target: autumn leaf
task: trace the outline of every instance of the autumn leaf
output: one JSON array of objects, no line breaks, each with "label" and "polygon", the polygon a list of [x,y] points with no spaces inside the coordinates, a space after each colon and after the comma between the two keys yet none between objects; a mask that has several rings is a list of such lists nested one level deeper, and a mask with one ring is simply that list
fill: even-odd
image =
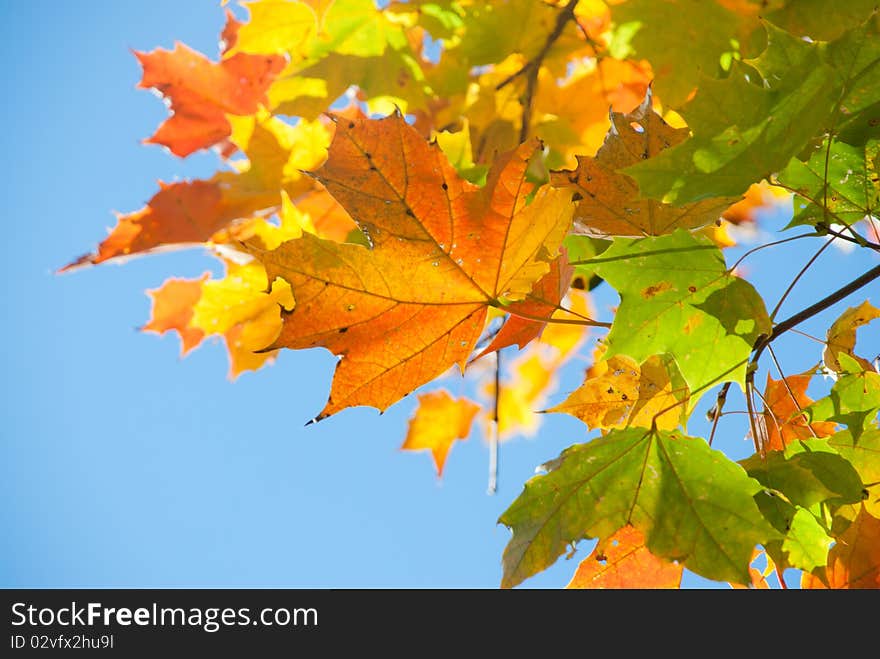
[{"label": "autumn leaf", "polygon": [[235,52],[288,55],[293,63],[305,58],[311,41],[317,32],[317,18],[315,10],[305,2],[292,2],[284,0],[259,0],[243,4],[249,13],[249,18],[239,30]]},{"label": "autumn leaf", "polygon": [[510,374],[500,382],[500,393],[496,394],[495,381],[486,381],[482,392],[490,402],[486,407],[484,420],[487,424],[495,420],[494,403],[497,394],[497,434],[502,441],[517,436],[534,436],[541,425],[540,410],[545,405],[546,397],[556,385],[555,372],[559,365],[559,357],[549,356],[541,350],[528,350],[522,354],[506,369]]},{"label": "autumn leaf", "polygon": [[173,278],[166,280],[161,287],[146,292],[152,299],[152,308],[150,320],[142,327],[142,331],[163,334],[170,331],[176,331],[181,338],[181,353],[185,355],[200,344],[205,334],[201,328],[189,326],[193,313],[193,308],[201,296],[202,286],[210,275],[208,271],[199,278],[192,280]]},{"label": "autumn leaf", "polygon": [[751,184],[781,170],[808,145],[814,136],[837,126],[854,134],[850,139],[855,143],[863,143],[876,124],[877,80],[880,73],[880,48],[876,21],[871,17],[867,22],[830,42],[820,43],[794,36],[766,22],[767,46],[759,57],[741,62],[733,61],[728,75],[720,80],[704,78],[695,96],[681,111],[692,132],[691,138],[655,157],[627,168],[626,173],[636,179],[644,196],[679,204],[688,203],[713,196],[740,194]]},{"label": "autumn leaf", "polygon": [[528,206],[526,198],[532,187],[523,178],[535,145],[528,144],[498,160],[483,189],[461,180],[436,146],[429,145],[397,114],[379,120],[339,118],[327,162],[314,174],[357,221],[372,246],[330,243],[306,234],[271,251],[250,250],[265,266],[270,279],[281,277],[291,284],[298,306],[285,317],[281,334],[272,347],[301,348],[323,346],[342,357],[336,371],[330,397],[319,419],[353,405],[370,405],[382,410],[457,363],[463,368],[483,328],[487,309],[524,298],[550,267],[571,220],[570,193],[541,188]]},{"label": "autumn leaf", "polygon": [[779,380],[773,380],[768,371],[765,391],[762,397],[765,406],[763,413],[767,430],[766,450],[780,450],[796,439],[808,439],[812,437],[825,437],[834,433],[836,429],[836,423],[819,422],[808,424],[802,411],[814,401],[806,393],[814,374],[810,371]]},{"label": "autumn leaf", "polygon": [[77,267],[141,253],[160,247],[187,246],[212,240],[221,242],[239,238],[240,234],[232,237],[218,233],[237,223],[251,221],[255,214],[269,215],[280,207],[283,193],[298,198],[313,191],[315,185],[300,173],[299,168],[314,166],[324,160],[329,137],[327,129],[319,122],[300,122],[295,128],[267,114],[251,117],[233,118],[230,124],[233,139],[250,159],[239,162],[240,172],[220,172],[210,179],[165,184],[160,181],[160,189],[140,211],[117,216],[117,225],[94,253],[80,257],[61,270],[69,270]]},{"label": "autumn leaf", "polygon": [[856,361],[863,370],[873,370],[871,363],[867,360],[857,356],[854,352],[857,329],[880,317],[880,309],[875,307],[866,300],[857,307],[850,307],[832,324],[826,335],[826,346],[823,352],[823,361],[826,367],[836,373],[844,372],[839,355],[844,354]]},{"label": "autumn leaf", "polygon": [[481,407],[467,398],[452,398],[446,390],[438,390],[418,395],[419,403],[414,415],[410,420],[407,434],[401,450],[431,450],[438,477],[442,475],[447,455],[453,443],[457,440],[465,440],[469,436],[474,418]]},{"label": "autumn leaf", "polygon": [[576,190],[580,200],[575,211],[575,228],[578,233],[599,237],[657,235],[668,233],[677,228],[693,228],[716,222],[724,210],[736,201],[737,197],[721,197],[706,199],[681,206],[640,198],[638,186],[632,178],[617,171],[652,157],[684,141],[689,134],[686,128],[673,129],[653,110],[650,90],[640,106],[630,113],[611,113],[611,126],[602,146],[594,157],[578,156],[578,168],[573,171],[552,172],[551,183],[556,186],[569,186]]},{"label": "autumn leaf", "polygon": [[230,363],[229,376],[233,380],[246,370],[256,370],[276,357],[276,352],[266,352],[261,350],[274,340],[281,328],[280,308],[291,308],[294,303],[288,286],[283,282],[274,282],[268,293],[265,271],[258,263],[239,265],[228,261],[226,275],[219,279],[209,279],[209,272],[194,280],[169,279],[159,288],[148,292],[153,299],[152,318],[141,329],[162,334],[169,331],[176,331],[181,338],[183,355],[193,349],[207,336],[222,336],[227,348]]},{"label": "autumn leaf", "polygon": [[134,51],[143,68],[143,76],[138,87],[155,89],[169,102],[172,114],[146,142],[166,146],[173,154],[183,157],[214,144],[229,136],[231,128],[225,114],[248,115],[256,113],[259,103],[266,103],[266,90],[286,63],[282,57],[255,55],[241,53],[215,63],[181,43],[176,43],[173,51],[158,49],[148,53]]},{"label": "autumn leaf", "polygon": [[862,507],[854,520],[831,549],[828,555],[828,561],[823,574],[805,573],[801,584],[802,588],[811,589],[831,588],[836,589],[880,589],[880,519],[873,517]]},{"label": "autumn leaf", "polygon": [[645,547],[645,538],[639,530],[631,526],[624,526],[607,539],[599,542],[593,552],[580,563],[572,579],[566,587],[570,589],[600,589],[604,588],[627,589],[661,589],[678,588],[682,578],[683,567],[672,562],[657,558]]},{"label": "autumn leaf", "polygon": [[570,73],[562,83],[545,66],[539,71],[537,89],[535,93],[532,121],[534,133],[546,143],[550,150],[547,160],[548,167],[572,166],[577,154],[595,153],[602,145],[610,126],[609,106],[613,114],[633,112],[644,101],[651,79],[650,70],[636,62],[624,62],[604,57],[592,64],[584,63],[572,65]]},{"label": "autumn leaf", "polygon": [[610,431],[606,436],[569,448],[547,466],[547,473],[530,479],[521,495],[498,520],[513,530],[513,535],[504,552],[502,587],[512,587],[553,563],[570,544],[584,538],[608,536],[625,524],[631,524],[644,533],[648,550],[660,558],[680,561],[684,566],[708,578],[743,583],[750,581],[748,568],[754,547],[778,536],[760,514],[753,497],[762,487],[722,453],[708,447],[703,440],[671,432],[633,428]]},{"label": "autumn leaf", "polygon": [[640,365],[629,357],[618,355],[605,360],[598,360],[588,369],[583,384],[562,403],[546,411],[567,413],[579,418],[591,429],[605,429],[631,426],[651,427],[654,423],[658,429],[673,430],[679,426],[683,417],[684,403],[688,398],[687,388],[680,380],[673,360],[659,356],[652,356]]},{"label": "autumn leaf", "polygon": [[230,9],[225,9],[226,22],[220,36],[220,46],[221,54],[225,54],[235,47],[238,37],[238,32],[244,23],[238,20]]},{"label": "autumn leaf", "polygon": [[532,340],[539,338],[553,315],[560,307],[561,302],[570,285],[573,269],[568,263],[564,252],[552,262],[550,272],[535,283],[532,289],[522,301],[512,303],[505,309],[510,315],[492,341],[475,359],[515,344],[521,349]]}]

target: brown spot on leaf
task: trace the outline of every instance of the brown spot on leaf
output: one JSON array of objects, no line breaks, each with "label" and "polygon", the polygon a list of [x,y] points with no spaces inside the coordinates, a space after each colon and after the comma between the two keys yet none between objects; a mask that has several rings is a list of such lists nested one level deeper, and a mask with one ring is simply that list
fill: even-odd
[{"label": "brown spot on leaf", "polygon": [[671,284],[667,282],[660,282],[644,289],[641,293],[642,297],[646,299],[650,299],[658,294],[666,291],[671,289]]}]

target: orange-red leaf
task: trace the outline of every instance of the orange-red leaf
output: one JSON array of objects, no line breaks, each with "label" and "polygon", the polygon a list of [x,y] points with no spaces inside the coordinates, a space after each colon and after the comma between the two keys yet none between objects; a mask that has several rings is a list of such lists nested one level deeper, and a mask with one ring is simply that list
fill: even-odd
[{"label": "orange-red leaf", "polygon": [[[569,287],[575,267],[569,265],[564,253],[551,263],[551,270],[533,286],[532,290],[523,301],[512,303],[504,309],[511,314],[493,340],[476,358],[482,357],[487,354],[515,344],[521,349],[532,340],[540,337],[550,318],[559,307],[561,301]],[[543,318],[547,320],[534,320]]]},{"label": "orange-red leaf", "polygon": [[209,147],[229,136],[232,129],[225,114],[247,115],[255,113],[261,103],[265,103],[267,88],[286,65],[283,57],[272,55],[254,55],[239,53],[218,63],[213,62],[201,54],[178,42],[173,51],[157,49],[149,53],[134,51],[143,68],[143,75],[139,88],[155,88],[170,104],[172,114],[146,142],[164,145],[176,155],[184,157],[200,149]]},{"label": "orange-red leaf", "polygon": [[802,588],[817,589],[829,588],[836,589],[880,589],[880,520],[872,516],[862,506],[856,517],[829,552],[825,575],[827,584],[814,574],[805,573],[802,582]]},{"label": "orange-red leaf", "polygon": [[628,525],[621,528],[610,537],[599,542],[591,554],[581,562],[571,581],[566,587],[570,589],[675,589],[680,587],[683,570],[682,566],[656,557],[646,548],[644,534],[634,527]]},{"label": "orange-red leaf", "polygon": [[160,190],[152,197],[144,208],[133,213],[117,215],[117,225],[106,239],[100,244],[96,253],[84,255],[65,267],[64,271],[88,263],[97,264],[112,258],[143,252],[164,244],[176,244],[199,243],[207,240],[231,219],[224,210],[221,188],[216,182],[196,180],[169,184],[159,182]]},{"label": "orange-red leaf", "polygon": [[767,431],[766,450],[783,450],[791,441],[829,436],[835,432],[836,424],[832,422],[817,422],[808,425],[801,411],[814,401],[805,393],[813,376],[810,371],[785,378],[785,380],[773,380],[768,373],[764,397],[764,421]]},{"label": "orange-red leaf", "polygon": [[457,440],[465,440],[469,435],[473,421],[480,408],[477,404],[466,398],[453,399],[445,389],[418,395],[419,405],[414,415],[410,420],[408,432],[401,449],[406,450],[431,450],[438,476],[442,476],[445,461],[452,444]]},{"label": "orange-red leaf", "polygon": [[151,317],[148,323],[143,326],[141,330],[163,334],[169,331],[177,331],[181,339],[181,351],[184,355],[201,343],[205,335],[200,328],[190,326],[194,307],[201,297],[203,284],[211,274],[206,272],[199,279],[191,280],[172,278],[165,281],[161,287],[147,291],[153,302]]},{"label": "orange-red leaf", "polygon": [[436,145],[430,145],[397,113],[380,120],[339,117],[327,162],[315,175],[356,221],[372,243],[371,247],[331,242],[306,234],[271,251],[252,248],[252,252],[265,266],[270,280],[280,277],[291,283],[297,307],[285,316],[283,328],[273,347],[306,348],[322,345],[341,357],[322,418],[350,406],[369,405],[382,410],[456,364],[464,366],[482,330],[488,307],[522,299],[549,269],[571,221],[571,193],[542,187],[528,204],[532,186],[525,181],[526,168],[538,144],[532,142],[498,158],[483,189],[462,180]]},{"label": "orange-red leaf", "polygon": [[239,30],[243,24],[242,22],[237,20],[231,9],[225,9],[226,22],[220,36],[220,46],[221,54],[225,54],[235,46],[237,39]]},{"label": "orange-red leaf", "polygon": [[[139,211],[119,216],[117,225],[94,253],[81,257],[62,270],[67,270],[81,265],[101,263],[109,259],[141,253],[160,247],[184,246],[208,241],[227,242],[248,233],[245,224],[255,215],[268,216],[282,205],[282,191],[290,197],[299,198],[315,188],[316,182],[301,175],[297,168],[314,166],[324,160],[328,132],[322,124],[301,122],[294,128],[264,112],[256,117],[235,118],[234,141],[248,155],[248,160],[236,161],[237,171],[216,173],[211,179],[164,184],[160,182],[160,191]],[[337,233],[346,222],[336,213],[326,224]]]}]

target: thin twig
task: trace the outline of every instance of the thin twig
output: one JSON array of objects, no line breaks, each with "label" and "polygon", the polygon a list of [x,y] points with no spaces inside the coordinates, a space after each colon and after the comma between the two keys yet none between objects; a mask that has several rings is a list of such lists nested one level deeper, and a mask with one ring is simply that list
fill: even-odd
[{"label": "thin twig", "polygon": [[827,345],[827,341],[819,338],[807,333],[797,329],[792,328],[790,331],[794,333],[798,334],[815,342],[819,343],[823,345]]},{"label": "thin twig", "polygon": [[[764,350],[768,348],[771,342],[797,325],[825,310],[834,304],[880,277],[880,264],[819,301],[775,325],[769,335],[761,335],[756,341],[753,348],[753,353],[747,368],[746,381],[746,400],[749,411],[750,424],[753,434],[757,432],[754,420],[754,408],[750,392],[754,390],[754,375],[757,369],[757,363]],[[756,448],[763,458],[763,449],[755,435]]]},{"label": "thin twig", "polygon": [[870,241],[866,239],[858,240],[850,236],[843,234],[823,225],[821,230],[838,238],[863,247],[867,247],[876,251],[880,251],[880,244]]},{"label": "thin twig", "polygon": [[733,272],[744,259],[756,252],[766,248],[782,244],[803,238],[814,237],[821,235],[813,231],[812,233],[798,235],[760,245],[745,252],[728,270],[728,272]]},{"label": "thin twig", "polygon": [[579,0],[570,0],[557,16],[556,23],[540,51],[519,70],[506,78],[496,86],[496,90],[500,90],[521,75],[526,75],[526,90],[521,100],[523,109],[521,127],[519,138],[520,143],[526,142],[528,135],[531,119],[533,98],[537,84],[540,67],[549,50],[562,34],[568,22],[574,18],[574,12]]},{"label": "thin twig", "polygon": [[781,589],[788,589],[787,585],[783,577],[782,571],[777,567],[775,567],[775,572],[780,585]]},{"label": "thin twig", "polygon": [[501,362],[501,349],[496,352],[496,361],[494,377],[495,391],[495,395],[493,413],[493,428],[490,433],[489,442],[489,476],[487,493],[493,495],[497,492],[498,482],[498,466],[500,435],[500,423],[499,419],[500,399],[501,389],[500,384]]},{"label": "thin twig", "polygon": [[781,306],[787,297],[800,279],[808,270],[818,258],[832,243],[832,241],[826,241],[801,269],[790,283],[777,303],[770,315],[770,319],[773,320],[780,309]]},{"label": "thin twig", "polygon": [[759,434],[757,426],[758,422],[758,418],[754,408],[754,402],[752,398],[755,389],[753,381],[754,379],[754,370],[750,370],[747,374],[746,379],[745,395],[748,413],[749,424],[756,453],[763,458],[765,454],[764,437],[764,433]]},{"label": "thin twig", "polygon": [[719,391],[713,411],[712,425],[708,441],[708,445],[711,447],[719,420],[723,412],[723,408],[725,403],[728,392],[732,383],[730,382],[726,382]]},{"label": "thin twig", "polygon": [[[781,442],[783,441],[782,436],[782,428],[779,423],[779,420],[765,396],[758,389],[753,387],[753,393],[759,397],[764,407],[764,412],[769,412],[774,425]],[[766,414],[761,415],[766,419]],[[766,429],[766,422],[763,423]]]}]

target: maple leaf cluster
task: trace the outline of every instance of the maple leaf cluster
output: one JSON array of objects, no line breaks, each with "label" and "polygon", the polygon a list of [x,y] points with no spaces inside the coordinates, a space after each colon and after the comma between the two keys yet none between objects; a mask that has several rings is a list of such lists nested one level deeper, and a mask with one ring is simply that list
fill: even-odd
[{"label": "maple leaf cluster", "polygon": [[[227,344],[231,378],[273,362],[282,350],[324,347],[339,358],[326,405],[315,421],[362,404],[384,410],[422,387],[402,449],[430,451],[439,477],[454,442],[467,439],[477,425],[491,441],[538,431],[542,411],[573,415],[601,436],[572,446],[534,478],[499,520],[514,531],[504,555],[504,586],[512,586],[547,567],[579,540],[598,539],[569,587],[678,588],[684,568],[716,580],[765,588],[771,571],[801,570],[803,587],[880,587],[879,375],[870,360],[856,353],[856,330],[880,315],[868,301],[847,310],[828,330],[820,363],[801,374],[767,378],[763,394],[753,384],[759,359],[778,336],[880,276],[868,271],[815,307],[782,322],[724,254],[768,212],[795,201],[792,224],[876,250],[880,58],[877,12],[861,2],[846,12],[805,17],[793,3],[705,2],[630,0],[414,0],[377,7],[373,0],[254,0],[227,12],[216,61],[183,45],[135,54],[144,71],[140,85],[165,98],[170,115],[146,141],[182,158],[208,148],[224,165],[212,178],[164,183],[142,209],[124,215],[94,251],[71,262],[64,271],[173,248],[201,247],[223,261],[225,276],[168,280],[151,292],[152,314],[144,331],[179,334],[184,354],[214,335]],[[746,397],[756,456],[737,463],[711,445],[730,385],[737,384]],[[582,385],[553,407],[548,404],[562,370],[580,356],[589,362]],[[686,432],[696,405],[709,391],[718,391],[709,441]],[[598,314],[589,290],[610,286],[620,297],[617,308]],[[806,394],[820,372],[833,378],[829,392],[815,400]],[[474,396],[450,394],[446,387],[462,375],[476,385]]]}]

